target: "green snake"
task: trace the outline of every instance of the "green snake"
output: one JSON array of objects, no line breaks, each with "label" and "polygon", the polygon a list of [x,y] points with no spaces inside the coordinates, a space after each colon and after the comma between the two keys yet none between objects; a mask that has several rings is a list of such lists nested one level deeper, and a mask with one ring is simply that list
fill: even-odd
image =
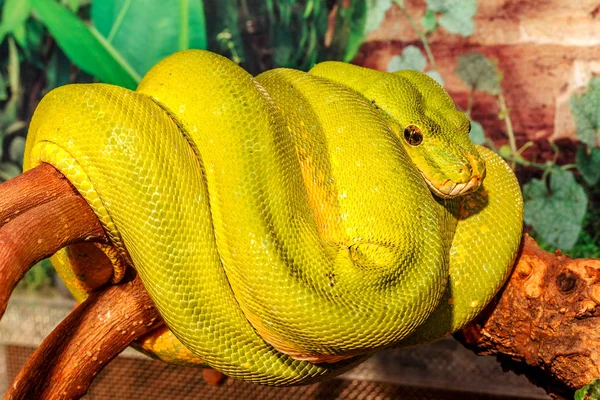
[{"label": "green snake", "polygon": [[144,351],[171,362],[207,364],[233,377],[263,384],[288,385],[318,381],[347,370],[377,350],[435,341],[461,328],[482,310],[503,284],[516,257],[522,230],[522,197],[515,175],[498,155],[469,141],[470,122],[440,85],[425,74],[412,71],[385,73],[335,61],[318,64],[309,73],[287,69],[270,70],[254,78],[228,59],[206,51],[182,51],[163,60],[147,73],[135,91],[104,84],[79,84],[56,88],[43,98],[32,119],[26,147],[25,170],[47,162],[62,172],[89,203],[114,246],[75,245],[62,250],[52,260],[78,300],[108,280],[119,281],[123,264],[134,267],[168,327],[138,343]]}]

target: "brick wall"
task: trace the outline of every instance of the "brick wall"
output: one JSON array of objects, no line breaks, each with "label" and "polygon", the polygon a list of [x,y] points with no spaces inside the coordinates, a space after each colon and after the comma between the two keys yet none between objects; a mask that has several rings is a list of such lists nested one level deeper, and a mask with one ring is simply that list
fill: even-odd
[{"label": "brick wall", "polygon": [[[545,148],[546,139],[555,140],[569,148],[571,140],[576,140],[575,125],[570,113],[568,102],[572,93],[583,90],[592,76],[600,73],[600,2],[585,0],[478,0],[478,13],[475,17],[475,32],[470,38],[449,34],[441,28],[431,36],[431,47],[448,90],[452,96],[462,107],[466,107],[468,94],[467,88],[454,73],[458,55],[475,50],[497,60],[499,68],[504,72],[503,88],[519,144],[531,139],[538,142],[538,150]],[[376,31],[371,31],[355,62],[384,71],[391,57],[400,53],[405,45],[412,44],[423,47],[398,8],[393,6],[386,15],[386,19]],[[493,96],[479,94],[475,97],[473,118],[483,124],[488,135],[498,142],[504,142],[504,123],[496,119],[498,109]],[[408,11],[418,22],[425,10],[425,0],[404,0]]]}]

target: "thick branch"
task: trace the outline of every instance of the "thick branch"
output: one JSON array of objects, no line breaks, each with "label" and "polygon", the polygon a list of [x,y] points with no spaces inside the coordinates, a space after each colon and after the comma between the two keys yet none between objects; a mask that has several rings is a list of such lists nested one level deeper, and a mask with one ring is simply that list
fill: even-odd
[{"label": "thick branch", "polygon": [[[149,332],[162,322],[140,281],[136,279],[129,283],[109,288],[100,293],[93,293],[67,317],[39,347],[16,379],[5,396],[10,399],[31,399],[79,398],[86,392],[93,378],[107,363],[137,338]],[[0,316],[4,311],[10,295],[16,285],[30,267],[42,259],[50,256],[63,247],[72,244],[87,241],[109,243],[98,220],[83,198],[79,195],[62,174],[49,165],[42,165],[0,186],[0,276],[2,280],[0,287]]]},{"label": "thick branch", "polygon": [[98,220],[83,198],[76,193],[60,173],[50,166],[43,165],[19,177],[0,185],[0,275],[2,283],[0,287],[0,318],[4,312],[9,298],[16,285],[28,270],[37,262],[52,255],[61,248],[73,243],[85,241],[108,241]]},{"label": "thick branch", "polygon": [[456,337],[468,348],[481,355],[497,355],[504,367],[524,374],[555,397],[573,398],[573,391],[600,377],[600,259],[573,259],[558,252],[554,254],[541,250],[533,240],[525,234],[522,251],[509,281],[493,303],[473,322],[462,330]]},{"label": "thick branch", "polygon": [[16,216],[40,205],[59,198],[67,196],[77,195],[76,191],[65,177],[57,170],[49,164],[41,164],[41,165],[14,178],[0,185],[0,227]]},{"label": "thick branch", "polygon": [[162,320],[138,277],[129,282],[108,287],[101,292],[92,294],[69,315],[42,343],[13,382],[6,395],[6,399],[38,399],[42,400],[59,399],[78,399],[86,393],[92,381],[102,368],[135,340],[162,324]]}]

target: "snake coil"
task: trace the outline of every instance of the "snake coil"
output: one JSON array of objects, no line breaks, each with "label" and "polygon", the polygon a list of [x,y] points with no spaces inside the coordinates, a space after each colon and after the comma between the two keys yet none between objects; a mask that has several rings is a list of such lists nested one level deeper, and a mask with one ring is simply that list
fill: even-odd
[{"label": "snake coil", "polygon": [[288,385],[321,380],[350,368],[376,350],[436,340],[456,330],[472,319],[501,287],[514,260],[521,236],[522,201],[518,183],[508,166],[492,152],[468,141],[469,121],[440,86],[424,74],[408,71],[390,74],[341,63],[321,63],[308,73],[285,69],[269,71],[254,78],[227,59],[205,51],[185,51],[162,60],[144,78],[135,92],[105,84],[71,85],[52,90],[40,103],[32,121],[26,147],[25,167],[29,169],[43,162],[52,164],[70,180],[96,213],[120,255],[105,257],[105,251],[91,245],[77,245],[59,252],[52,260],[76,297],[82,299],[121,258],[135,268],[168,327],[139,344],[145,351],[173,363],[205,363],[234,377],[265,384]]}]

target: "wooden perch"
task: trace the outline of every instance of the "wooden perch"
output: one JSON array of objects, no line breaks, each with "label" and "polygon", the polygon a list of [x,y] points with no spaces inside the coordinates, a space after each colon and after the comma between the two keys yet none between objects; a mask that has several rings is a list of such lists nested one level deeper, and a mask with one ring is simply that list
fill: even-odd
[{"label": "wooden perch", "polygon": [[138,277],[126,283],[109,286],[101,292],[93,293],[68,316],[40,345],[15,379],[6,394],[7,399],[21,400],[34,399],[46,400],[57,399],[78,399],[86,393],[92,381],[102,368],[135,340],[162,324],[162,320]]},{"label": "wooden perch", "polygon": [[48,164],[43,165],[1,185],[0,186],[0,276],[2,280],[0,287],[0,317],[2,316],[11,293],[24,275],[35,263],[54,254],[58,250],[70,244],[85,241],[95,241],[107,243],[105,233],[95,215],[85,201],[59,172]]},{"label": "wooden perch", "polygon": [[600,376],[600,259],[573,259],[558,252],[554,254],[541,250],[530,236],[524,235],[522,250],[509,281],[493,302],[477,318],[455,336],[468,348],[480,355],[496,355],[504,367],[526,375],[530,380],[556,398],[572,399],[574,391]]},{"label": "wooden perch", "polygon": [[[130,278],[129,283],[108,287],[100,293],[93,293],[66,318],[46,339],[36,351],[6,393],[6,399],[39,399],[78,398],[85,394],[94,376],[112,359],[136,339],[162,324],[162,320],[138,278]],[[2,283],[0,287],[0,316],[4,311],[9,298],[15,286],[31,266],[69,244],[87,241],[109,243],[97,218],[85,201],[59,172],[49,165],[44,164],[0,186],[0,275]]]}]

